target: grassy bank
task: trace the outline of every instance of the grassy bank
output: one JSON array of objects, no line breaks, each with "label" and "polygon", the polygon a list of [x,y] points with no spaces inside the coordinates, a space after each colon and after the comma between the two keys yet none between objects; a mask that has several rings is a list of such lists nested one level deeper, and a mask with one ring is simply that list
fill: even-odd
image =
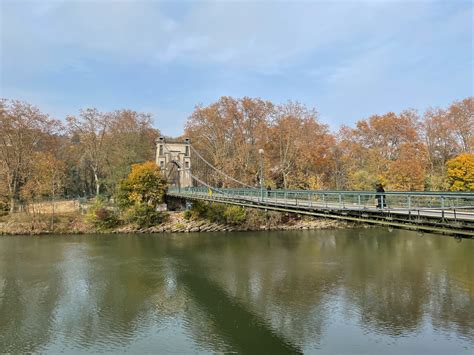
[{"label": "grassy bank", "polygon": [[11,235],[30,234],[34,235],[39,234],[78,234],[95,232],[95,228],[85,222],[84,216],[76,212],[49,214],[32,214],[23,212],[0,217],[0,234],[7,235]]},{"label": "grassy bank", "polygon": [[121,214],[113,207],[101,205],[91,205],[86,213],[75,212],[48,214],[17,213],[0,217],[0,234],[7,235],[13,235],[66,234],[105,233],[151,233],[174,232],[246,231],[265,230],[287,230],[310,229],[345,228],[351,227],[353,224],[337,220],[307,217],[302,217],[298,215],[253,209],[244,209],[240,207],[219,204],[195,203],[192,209],[182,212],[161,212],[148,218],[146,213],[136,213],[135,215]]}]

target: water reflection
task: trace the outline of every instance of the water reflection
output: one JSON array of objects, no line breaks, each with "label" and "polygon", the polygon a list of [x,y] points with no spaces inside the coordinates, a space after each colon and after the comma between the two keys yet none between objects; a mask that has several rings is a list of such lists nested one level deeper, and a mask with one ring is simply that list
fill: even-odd
[{"label": "water reflection", "polygon": [[71,350],[78,352],[126,350],[137,352],[249,352],[294,353],[324,351],[346,353],[354,352],[354,344],[364,344],[360,352],[375,351],[444,352],[469,353],[474,341],[474,241],[468,240],[458,243],[447,237],[425,235],[420,239],[413,233],[402,231],[388,232],[378,229],[357,230],[183,235],[48,237],[5,237],[0,239],[0,352],[55,352]]}]

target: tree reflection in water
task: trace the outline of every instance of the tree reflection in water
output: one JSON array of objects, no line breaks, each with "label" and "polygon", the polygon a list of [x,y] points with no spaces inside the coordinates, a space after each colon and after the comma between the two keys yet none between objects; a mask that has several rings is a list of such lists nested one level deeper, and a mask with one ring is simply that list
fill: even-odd
[{"label": "tree reflection in water", "polygon": [[450,338],[464,342],[461,350],[474,343],[474,241],[468,240],[458,243],[448,237],[434,236],[417,237],[414,233],[403,231],[386,232],[380,229],[352,230],[136,236],[32,237],[0,238],[0,352],[39,352],[49,350],[113,351],[117,349],[195,352],[199,351],[248,352],[256,349],[298,353],[310,349],[327,347],[336,326],[350,325],[371,336],[392,338],[415,337],[422,349],[427,341],[426,326]]}]

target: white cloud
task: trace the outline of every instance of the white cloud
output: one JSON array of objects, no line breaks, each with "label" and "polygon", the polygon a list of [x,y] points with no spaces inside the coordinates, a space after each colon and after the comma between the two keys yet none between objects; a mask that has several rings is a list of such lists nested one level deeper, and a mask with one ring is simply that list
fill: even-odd
[{"label": "white cloud", "polygon": [[309,2],[282,3],[278,2],[223,2],[181,3],[175,6],[188,7],[184,16],[176,18],[166,14],[159,2],[141,1],[87,1],[77,2],[55,1],[2,3],[2,46],[6,56],[6,65],[40,68],[62,67],[80,52],[83,57],[121,61],[132,61],[159,65],[177,61],[193,62],[200,64],[217,64],[266,72],[274,72],[298,63],[312,53],[336,46],[354,46],[354,42],[364,39],[364,43],[384,39],[397,31],[403,23],[417,17],[421,7],[417,5],[400,5],[392,3],[360,2],[329,3]]}]

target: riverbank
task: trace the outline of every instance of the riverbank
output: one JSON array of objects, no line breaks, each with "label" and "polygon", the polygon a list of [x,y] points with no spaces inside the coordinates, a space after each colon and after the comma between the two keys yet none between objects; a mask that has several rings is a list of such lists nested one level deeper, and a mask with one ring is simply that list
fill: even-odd
[{"label": "riverbank", "polygon": [[23,214],[16,214],[12,216],[4,216],[0,221],[0,235],[31,235],[109,233],[174,233],[244,231],[269,230],[299,230],[353,228],[357,224],[331,219],[307,217],[290,216],[282,221],[275,222],[271,217],[257,224],[253,223],[230,224],[214,222],[204,218],[189,217],[185,212],[168,212],[166,221],[158,225],[142,228],[134,224],[120,225],[116,227],[105,229],[99,229],[87,223],[83,215],[76,213],[71,213],[52,216],[47,214],[34,216]]}]

